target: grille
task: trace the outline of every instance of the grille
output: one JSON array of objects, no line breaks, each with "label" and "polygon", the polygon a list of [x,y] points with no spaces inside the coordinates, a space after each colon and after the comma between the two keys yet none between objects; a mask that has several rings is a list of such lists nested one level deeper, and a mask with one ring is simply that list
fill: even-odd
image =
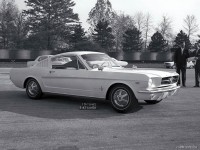
[{"label": "grille", "polygon": [[168,77],[162,78],[161,84],[172,84],[177,82],[179,77],[180,76],[170,76],[172,77]]}]

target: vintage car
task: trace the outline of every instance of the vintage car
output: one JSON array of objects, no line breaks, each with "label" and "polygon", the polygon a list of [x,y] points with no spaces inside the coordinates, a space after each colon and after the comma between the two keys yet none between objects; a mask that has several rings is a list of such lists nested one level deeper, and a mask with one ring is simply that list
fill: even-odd
[{"label": "vintage car", "polygon": [[27,63],[27,67],[30,67],[43,60],[48,58],[49,57],[53,56],[51,55],[40,55],[42,56],[38,56],[34,61],[28,61]]},{"label": "vintage car", "polygon": [[[164,62],[165,69],[166,68],[175,69],[176,67],[174,64],[174,62]],[[187,68],[191,69],[194,68],[194,62],[192,61],[188,61],[187,64]]]},{"label": "vintage car", "polygon": [[10,79],[17,87],[26,89],[26,92],[29,98],[34,99],[40,99],[43,93],[50,93],[63,94],[75,96],[91,97],[109,100],[114,109],[119,112],[129,112],[133,107],[138,105],[138,101],[142,100],[148,103],[157,103],[169,96],[172,96],[178,89],[177,83],[179,76],[176,72],[173,73],[153,70],[144,70],[129,68],[125,68],[120,66],[105,53],[84,51],[82,52],[68,52],[52,56],[39,62],[32,67],[22,68],[13,68],[10,72]]}]

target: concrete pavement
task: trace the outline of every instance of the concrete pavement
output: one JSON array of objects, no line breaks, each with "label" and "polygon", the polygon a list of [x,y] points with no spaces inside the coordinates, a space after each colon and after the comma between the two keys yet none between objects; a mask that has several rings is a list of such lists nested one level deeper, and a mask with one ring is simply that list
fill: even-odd
[{"label": "concrete pavement", "polygon": [[[120,114],[113,111],[108,102],[106,102],[94,99],[80,98],[76,98],[67,96],[46,95],[40,100],[32,100],[27,97],[25,91],[15,87],[9,79],[9,74],[0,74],[0,150],[85,150],[151,150],[171,150],[188,149],[195,150],[200,149],[200,132],[199,128],[200,120],[200,103],[199,94],[200,88],[193,88],[194,78],[194,73],[192,69],[187,72],[187,88],[181,88],[175,96],[165,99],[161,103],[154,105],[149,105],[143,102],[139,104],[141,105],[131,113],[127,114]],[[79,110],[81,104],[86,102],[91,103],[96,103],[97,107],[97,110]]]}]

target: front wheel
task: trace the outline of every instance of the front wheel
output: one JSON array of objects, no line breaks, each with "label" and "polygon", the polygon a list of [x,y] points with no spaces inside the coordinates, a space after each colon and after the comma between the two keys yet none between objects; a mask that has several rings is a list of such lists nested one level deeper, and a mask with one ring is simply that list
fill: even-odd
[{"label": "front wheel", "polygon": [[121,113],[125,113],[131,110],[132,108],[133,110],[133,107],[138,105],[138,102],[133,93],[131,89],[126,86],[122,85],[118,85],[118,86],[113,87],[110,92],[109,95],[109,99],[114,110],[116,110],[116,111]]},{"label": "front wheel", "polygon": [[38,82],[34,79],[30,79],[27,81],[26,88],[26,92],[29,98],[33,99],[37,99],[41,98],[42,94],[42,91]]},{"label": "front wheel", "polygon": [[146,103],[151,104],[156,104],[162,101],[163,100],[145,100]]}]

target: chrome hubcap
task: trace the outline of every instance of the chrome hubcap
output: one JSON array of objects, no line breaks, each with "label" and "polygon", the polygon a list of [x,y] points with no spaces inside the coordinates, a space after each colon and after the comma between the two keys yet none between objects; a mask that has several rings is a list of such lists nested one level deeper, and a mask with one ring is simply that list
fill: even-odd
[{"label": "chrome hubcap", "polygon": [[28,91],[30,94],[30,95],[34,96],[38,94],[38,88],[37,84],[33,81],[31,81],[28,86]]},{"label": "chrome hubcap", "polygon": [[113,98],[114,101],[117,106],[122,107],[126,107],[124,106],[128,105],[129,101],[129,96],[128,92],[122,89],[117,89],[119,90],[115,91]]}]

